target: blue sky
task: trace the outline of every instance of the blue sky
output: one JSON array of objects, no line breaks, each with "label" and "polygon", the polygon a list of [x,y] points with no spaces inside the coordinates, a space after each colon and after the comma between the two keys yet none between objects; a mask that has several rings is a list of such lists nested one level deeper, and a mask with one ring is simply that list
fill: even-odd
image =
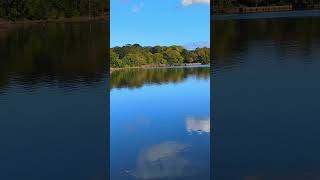
[{"label": "blue sky", "polygon": [[161,45],[165,46],[176,45],[181,45],[190,49],[199,46],[209,46],[210,42],[210,11],[209,0],[111,0],[110,25],[111,30],[110,34],[111,38],[111,47],[137,43],[144,46],[148,46]]}]

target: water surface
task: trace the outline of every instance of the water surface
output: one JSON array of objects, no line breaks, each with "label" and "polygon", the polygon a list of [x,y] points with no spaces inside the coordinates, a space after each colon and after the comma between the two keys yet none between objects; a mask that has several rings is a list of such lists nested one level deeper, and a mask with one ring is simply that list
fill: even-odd
[{"label": "water surface", "polygon": [[0,179],[7,180],[19,180],[23,179],[42,180],[78,180],[107,179],[106,171],[107,137],[107,98],[108,94],[107,79],[106,47],[108,27],[106,22],[92,22],[90,23],[65,23],[41,25],[30,25],[15,27],[9,29],[1,30],[0,43],[0,140],[1,144],[0,155]]},{"label": "water surface", "polygon": [[110,142],[111,152],[111,180],[152,179],[175,179],[192,180],[197,179],[210,180],[210,170],[210,99],[209,67],[185,67],[181,68],[136,69],[112,72],[110,81],[111,89],[110,97],[111,108],[110,112],[111,120],[110,124],[111,136]]},{"label": "water surface", "polygon": [[[318,104],[320,86],[319,82],[320,72],[320,16],[309,17],[310,11],[304,16],[302,11],[299,17],[293,17],[288,13],[288,17],[270,18],[253,18],[227,19],[216,21],[215,28],[215,40],[212,81],[215,89],[210,93],[213,97],[212,122],[214,130],[213,136],[213,175],[216,180],[264,180],[271,179],[275,180],[294,179],[320,179],[320,146],[319,142],[320,134],[319,128],[320,124],[319,103]],[[314,15],[320,11],[312,11]]]}]

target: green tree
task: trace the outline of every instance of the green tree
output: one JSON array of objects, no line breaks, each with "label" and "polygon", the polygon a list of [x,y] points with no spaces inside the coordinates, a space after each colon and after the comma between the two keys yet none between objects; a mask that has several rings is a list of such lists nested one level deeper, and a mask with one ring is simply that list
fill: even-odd
[{"label": "green tree", "polygon": [[167,60],[165,59],[164,58],[162,53],[157,53],[153,54],[153,59],[154,63],[159,65],[164,64],[164,65],[167,64]]},{"label": "green tree", "polygon": [[130,67],[134,66],[151,65],[168,65],[172,66],[176,65],[180,65],[184,63],[196,63],[209,64],[210,60],[210,48],[198,48],[195,50],[188,50],[180,46],[172,46],[168,47],[164,46],[157,46],[151,47],[149,46],[143,47],[138,44],[128,44],[121,47],[115,47],[110,50],[111,57],[110,61],[111,67],[122,67],[126,66]]},{"label": "green tree", "polygon": [[183,57],[183,62],[186,63],[192,63],[196,60],[196,56],[194,52],[186,50],[187,49],[183,49],[182,53],[181,54]]},{"label": "green tree", "polygon": [[110,66],[113,67],[121,68],[125,66],[125,65],[121,60],[120,62],[119,55],[115,53],[111,48],[110,50]]},{"label": "green tree", "polygon": [[123,60],[125,64],[125,65],[132,66],[138,66],[145,65],[146,63],[146,61],[141,54],[135,53],[130,53],[126,55],[123,59]]},{"label": "green tree", "polygon": [[105,15],[105,13],[109,8],[109,0],[0,0],[0,18],[6,18],[12,20],[27,18],[33,20],[52,18],[58,18],[61,16],[69,17],[78,16],[92,16]]},{"label": "green tree", "polygon": [[197,48],[195,51],[196,55],[197,53],[197,58],[200,63],[205,64],[209,64],[210,62],[210,49],[206,48]]},{"label": "green tree", "polygon": [[48,17],[46,2],[43,0],[28,0],[26,5],[27,11],[27,17],[30,19],[36,19],[38,20],[43,19],[47,19]]},{"label": "green tree", "polygon": [[159,46],[153,46],[155,47],[151,47],[150,52],[154,54],[157,53],[162,53],[165,49],[165,47]]},{"label": "green tree", "polygon": [[183,58],[180,53],[179,51],[169,48],[170,49],[168,49],[164,52],[164,56],[166,60],[167,60],[169,65],[179,65],[183,63]]}]

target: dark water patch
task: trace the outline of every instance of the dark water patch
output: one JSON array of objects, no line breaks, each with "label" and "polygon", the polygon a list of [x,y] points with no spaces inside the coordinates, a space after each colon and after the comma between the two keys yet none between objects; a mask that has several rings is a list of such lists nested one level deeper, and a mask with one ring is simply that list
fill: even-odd
[{"label": "dark water patch", "polygon": [[248,179],[316,179],[318,176],[320,157],[317,153],[320,149],[317,139],[320,135],[317,129],[319,122],[318,103],[320,87],[318,81],[320,66],[320,55],[319,51],[320,45],[320,19],[316,17],[307,17],[303,18],[289,18],[238,20],[216,21],[216,34],[212,74],[214,89],[211,94],[214,98],[214,106],[212,110],[214,133],[213,138],[214,176],[216,180],[225,179],[241,180]]}]

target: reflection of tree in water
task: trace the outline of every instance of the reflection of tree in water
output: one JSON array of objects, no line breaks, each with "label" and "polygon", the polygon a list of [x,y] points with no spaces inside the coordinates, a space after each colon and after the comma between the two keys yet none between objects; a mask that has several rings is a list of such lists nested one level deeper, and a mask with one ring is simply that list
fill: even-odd
[{"label": "reflection of tree in water", "polygon": [[107,23],[99,22],[90,23],[73,23],[49,24],[44,27],[40,26],[34,26],[18,27],[5,32],[7,34],[0,39],[0,89],[4,88],[13,82],[27,86],[34,86],[40,83],[58,83],[62,85],[72,86],[76,85],[80,82],[85,84],[92,83],[103,80],[107,72],[106,47],[107,35],[108,31]]},{"label": "reflection of tree in water", "polygon": [[217,68],[227,65],[240,63],[240,59],[241,53],[248,51],[250,43],[263,42],[269,42],[277,44],[278,53],[285,54],[292,47],[287,44],[294,41],[297,48],[307,53],[312,51],[312,42],[319,41],[320,37],[320,18],[283,18],[267,19],[233,20],[221,20],[215,21],[214,51],[213,66]]},{"label": "reflection of tree in water", "polygon": [[144,69],[127,69],[116,71],[111,74],[110,81],[111,88],[137,88],[141,87],[145,84],[153,84],[172,83],[176,83],[180,82],[184,80],[188,77],[193,76],[197,78],[207,79],[209,78],[210,68],[208,67],[197,67],[195,68],[166,68]]}]

